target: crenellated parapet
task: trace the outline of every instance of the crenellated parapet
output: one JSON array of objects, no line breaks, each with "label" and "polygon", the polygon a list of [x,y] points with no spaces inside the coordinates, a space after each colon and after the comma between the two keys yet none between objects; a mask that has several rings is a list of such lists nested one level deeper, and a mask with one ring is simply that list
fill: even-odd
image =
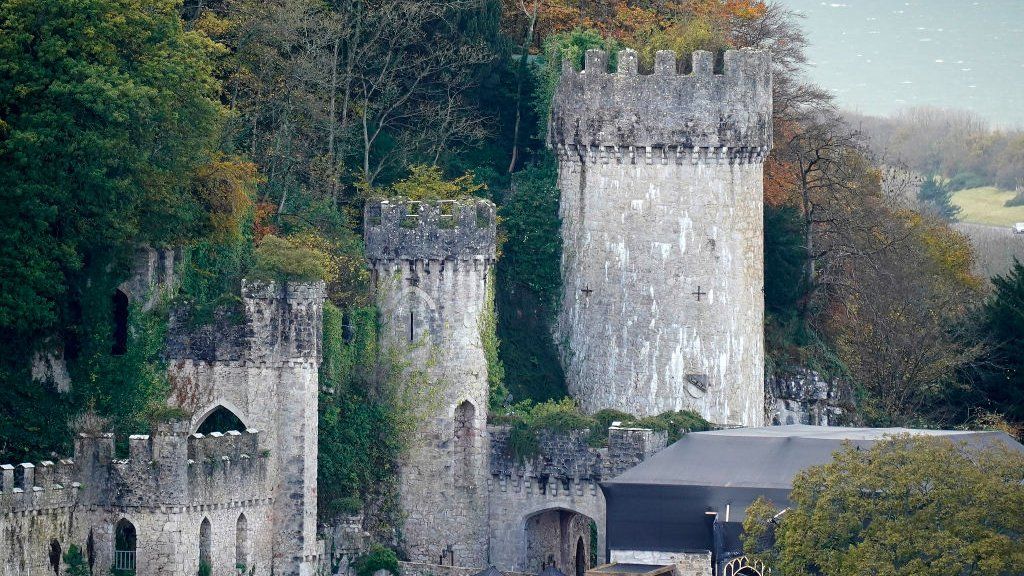
[{"label": "crenellated parapet", "polygon": [[514,454],[509,441],[511,429],[505,426],[488,427],[491,444],[490,474],[502,491],[513,485],[516,490],[539,483],[558,482],[566,492],[573,486],[582,494],[585,486],[609,479],[632,467],[666,446],[666,433],[643,428],[622,427],[615,423],[608,429],[608,444],[606,448],[592,447],[590,430],[553,431],[541,430],[537,432],[537,453],[524,459]]},{"label": "crenellated parapet", "polygon": [[489,263],[495,259],[496,218],[495,207],[490,201],[479,199],[424,201],[401,199],[369,201],[364,210],[364,235],[367,258],[372,262],[386,261],[481,260]]},{"label": "crenellated parapet", "polygon": [[[255,430],[188,434],[181,423],[163,427],[152,435],[131,435],[128,440],[128,457],[120,460],[114,456],[114,438],[112,434],[80,434],[76,440],[76,458],[52,467],[53,471],[34,476],[36,486],[52,486],[58,483],[52,479],[76,479],[70,485],[81,490],[80,502],[92,506],[106,507],[115,506],[188,506],[265,498],[269,493],[266,478],[268,451],[260,448],[259,433]],[[32,473],[30,468],[22,484],[31,483]]]},{"label": "crenellated parapet", "polygon": [[763,161],[772,146],[772,75],[768,52],[750,49],[725,51],[722,74],[714,73],[714,54],[704,51],[693,52],[691,66],[680,65],[673,51],[657,51],[653,74],[639,74],[637,54],[631,50],[619,51],[617,72],[608,72],[608,53],[598,50],[587,50],[584,70],[576,71],[568,60],[563,61],[563,71],[553,99],[548,140],[562,159],[586,162],[653,163],[750,163]]},{"label": "crenellated parapet", "polygon": [[185,305],[172,312],[166,343],[166,355],[172,362],[172,366],[179,362],[191,361],[252,366],[268,365],[277,366],[292,365],[296,363],[320,363],[323,303],[326,298],[325,282],[310,282],[242,280],[242,319],[235,311],[225,307],[215,311],[213,323],[195,323],[192,318],[193,310]]},{"label": "crenellated parapet", "polygon": [[80,483],[75,480],[74,461],[70,459],[62,459],[57,461],[46,460],[36,463],[4,464],[0,466],[0,515],[37,512],[71,507],[79,501]]}]

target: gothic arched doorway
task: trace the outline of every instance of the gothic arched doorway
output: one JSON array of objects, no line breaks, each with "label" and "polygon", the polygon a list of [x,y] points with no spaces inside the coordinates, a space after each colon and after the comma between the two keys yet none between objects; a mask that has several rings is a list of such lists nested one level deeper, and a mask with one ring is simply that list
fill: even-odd
[{"label": "gothic arched doorway", "polygon": [[567,575],[581,576],[589,566],[591,535],[593,520],[589,516],[570,510],[557,508],[544,510],[525,518],[526,546],[525,571],[535,573],[539,572],[543,567],[553,565]]},{"label": "gothic arched doorway", "polygon": [[127,575],[134,574],[136,569],[137,537],[136,529],[132,522],[122,517],[115,526],[115,536],[114,559],[113,571],[115,575]]}]

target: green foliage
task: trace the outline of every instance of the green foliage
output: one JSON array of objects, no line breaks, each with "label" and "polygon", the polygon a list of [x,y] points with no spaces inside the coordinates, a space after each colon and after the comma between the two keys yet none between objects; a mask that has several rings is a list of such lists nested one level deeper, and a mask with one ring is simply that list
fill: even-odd
[{"label": "green foliage", "polygon": [[435,408],[435,387],[427,380],[425,372],[412,367],[399,350],[383,349],[378,344],[377,310],[373,307],[357,308],[343,311],[327,302],[324,310],[323,361],[320,372],[318,500],[320,517],[326,519],[345,513],[366,512],[368,529],[376,536],[391,539],[399,527],[401,514],[397,498],[397,464],[408,448],[425,414]]},{"label": "green foliage", "polygon": [[184,31],[174,1],[106,0],[16,0],[0,4],[0,116],[5,127],[0,132],[0,189],[6,192],[0,219],[4,233],[0,246],[0,339],[6,342],[33,342],[26,339],[51,332],[63,322],[63,301],[83,287],[76,284],[76,273],[96,255],[143,240],[159,242],[184,239],[208,222],[191,188],[194,170],[211,159],[225,111],[219,101],[219,86],[213,76],[213,58],[221,49],[200,33]]},{"label": "green foliage", "polygon": [[255,249],[255,273],[266,278],[271,278],[304,281],[323,280],[328,277],[328,268],[329,254],[321,250],[305,246],[286,238],[282,238],[272,235],[266,235]]},{"label": "green foliage", "polygon": [[480,317],[480,333],[483,350],[487,361],[488,379],[488,403],[489,411],[497,411],[505,404],[508,398],[508,390],[505,385],[505,370],[500,355],[500,341],[497,335],[497,317],[494,304],[494,275],[488,276],[484,308]]},{"label": "green foliage", "polygon": [[[794,506],[782,516],[776,529],[774,549],[760,555],[769,561],[774,574],[789,576],[812,574],[835,576],[853,574],[889,574],[1001,576],[1018,573],[1024,559],[1024,515],[1018,513],[1024,503],[1024,455],[1000,443],[987,446],[957,444],[943,438],[900,436],[865,449],[849,446],[837,453],[832,463],[809,468],[796,476],[789,499]],[[752,539],[762,534],[752,529],[744,546],[757,548]],[[767,516],[762,503],[753,516],[762,520]]]},{"label": "green foliage", "polygon": [[206,561],[200,561],[197,574],[200,576],[212,576],[212,567],[210,563]]},{"label": "green foliage", "polygon": [[508,448],[511,454],[520,459],[527,459],[537,455],[539,446],[537,433],[544,431],[565,433],[572,431],[589,431],[588,443],[595,447],[607,446],[607,430],[613,422],[618,421],[627,426],[647,428],[668,433],[668,442],[674,442],[687,432],[709,430],[712,425],[693,411],[666,412],[656,416],[638,417],[617,410],[605,409],[591,415],[583,413],[577,403],[569,398],[538,403],[527,401],[517,403],[508,414],[492,416],[492,423],[510,425]]},{"label": "green foliage", "polygon": [[135,303],[129,309],[127,350],[121,355],[112,354],[113,313],[111,295],[115,288],[108,283],[99,283],[83,299],[81,329],[76,339],[79,347],[76,358],[68,362],[69,373],[74,384],[71,394],[74,406],[94,411],[100,416],[109,419],[111,428],[122,441],[129,435],[150,432],[153,425],[181,414],[167,409],[165,401],[170,391],[166,362],[163,357],[168,314],[167,306],[159,305],[145,312]]},{"label": "green foliage", "polygon": [[462,175],[450,180],[444,178],[441,168],[435,165],[416,164],[409,167],[409,176],[396,182],[387,189],[387,196],[405,197],[414,200],[428,201],[433,200],[453,200],[481,196],[487,189],[486,185],[477,182],[474,173],[467,171]]},{"label": "green foliage", "polygon": [[67,551],[63,554],[64,570],[65,576],[90,576],[90,568],[80,548],[75,544],[70,544]]},{"label": "green foliage", "polygon": [[985,408],[1003,414],[1012,422],[1024,424],[1024,357],[1020,354],[1024,347],[1024,264],[1015,259],[1013,267],[1004,275],[992,278],[994,290],[982,309],[981,332],[987,335],[993,345],[986,364],[989,368],[983,371],[979,386],[985,397]]},{"label": "green foliage", "polygon": [[951,202],[953,189],[951,187],[949,182],[945,182],[940,178],[933,176],[925,178],[919,190],[918,195],[919,200],[928,208],[944,219],[951,221],[955,221],[961,209]]},{"label": "green foliage", "polygon": [[517,376],[508,382],[508,388],[515,399],[541,401],[563,397],[565,393],[565,381],[551,329],[561,292],[561,278],[560,265],[562,246],[558,213],[559,191],[556,185],[557,165],[553,155],[544,151],[537,163],[528,166],[513,176],[513,188],[506,197],[500,212],[507,239],[503,247],[503,256],[497,265],[497,291],[498,335],[502,343],[500,357],[508,372]]},{"label": "green foliage", "polygon": [[379,545],[374,545],[369,552],[353,561],[353,566],[357,576],[371,576],[376,572],[380,570],[385,570],[395,576],[400,576],[397,554],[392,550]]}]

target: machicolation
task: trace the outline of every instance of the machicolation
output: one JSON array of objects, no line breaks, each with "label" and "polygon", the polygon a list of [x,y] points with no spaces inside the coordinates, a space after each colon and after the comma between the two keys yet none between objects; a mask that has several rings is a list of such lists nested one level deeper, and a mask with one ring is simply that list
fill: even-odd
[{"label": "machicolation", "polygon": [[371,262],[383,260],[424,260],[469,259],[480,257],[490,260],[495,259],[495,240],[496,230],[495,207],[491,202],[478,199],[423,201],[396,199],[370,202],[366,205],[364,218],[366,255]]},{"label": "machicolation", "polygon": [[637,162],[637,158],[663,162],[697,161],[701,159],[739,161],[760,161],[772,147],[772,88],[769,54],[763,51],[744,49],[725,51],[723,74],[713,73],[713,54],[705,51],[693,52],[691,74],[681,74],[675,52],[657,51],[653,74],[638,74],[636,51],[626,50],[618,52],[618,72],[609,73],[607,52],[588,49],[583,71],[576,71],[568,60],[563,61],[563,73],[553,100],[549,139],[563,157],[613,158],[618,161]]}]

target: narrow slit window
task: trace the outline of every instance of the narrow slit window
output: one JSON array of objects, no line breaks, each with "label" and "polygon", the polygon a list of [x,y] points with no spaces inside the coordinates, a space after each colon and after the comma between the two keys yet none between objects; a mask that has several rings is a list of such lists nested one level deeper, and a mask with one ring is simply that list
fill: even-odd
[{"label": "narrow slit window", "polygon": [[409,317],[409,342],[413,342],[415,338],[414,337],[415,332],[414,329],[414,312],[410,310]]}]

